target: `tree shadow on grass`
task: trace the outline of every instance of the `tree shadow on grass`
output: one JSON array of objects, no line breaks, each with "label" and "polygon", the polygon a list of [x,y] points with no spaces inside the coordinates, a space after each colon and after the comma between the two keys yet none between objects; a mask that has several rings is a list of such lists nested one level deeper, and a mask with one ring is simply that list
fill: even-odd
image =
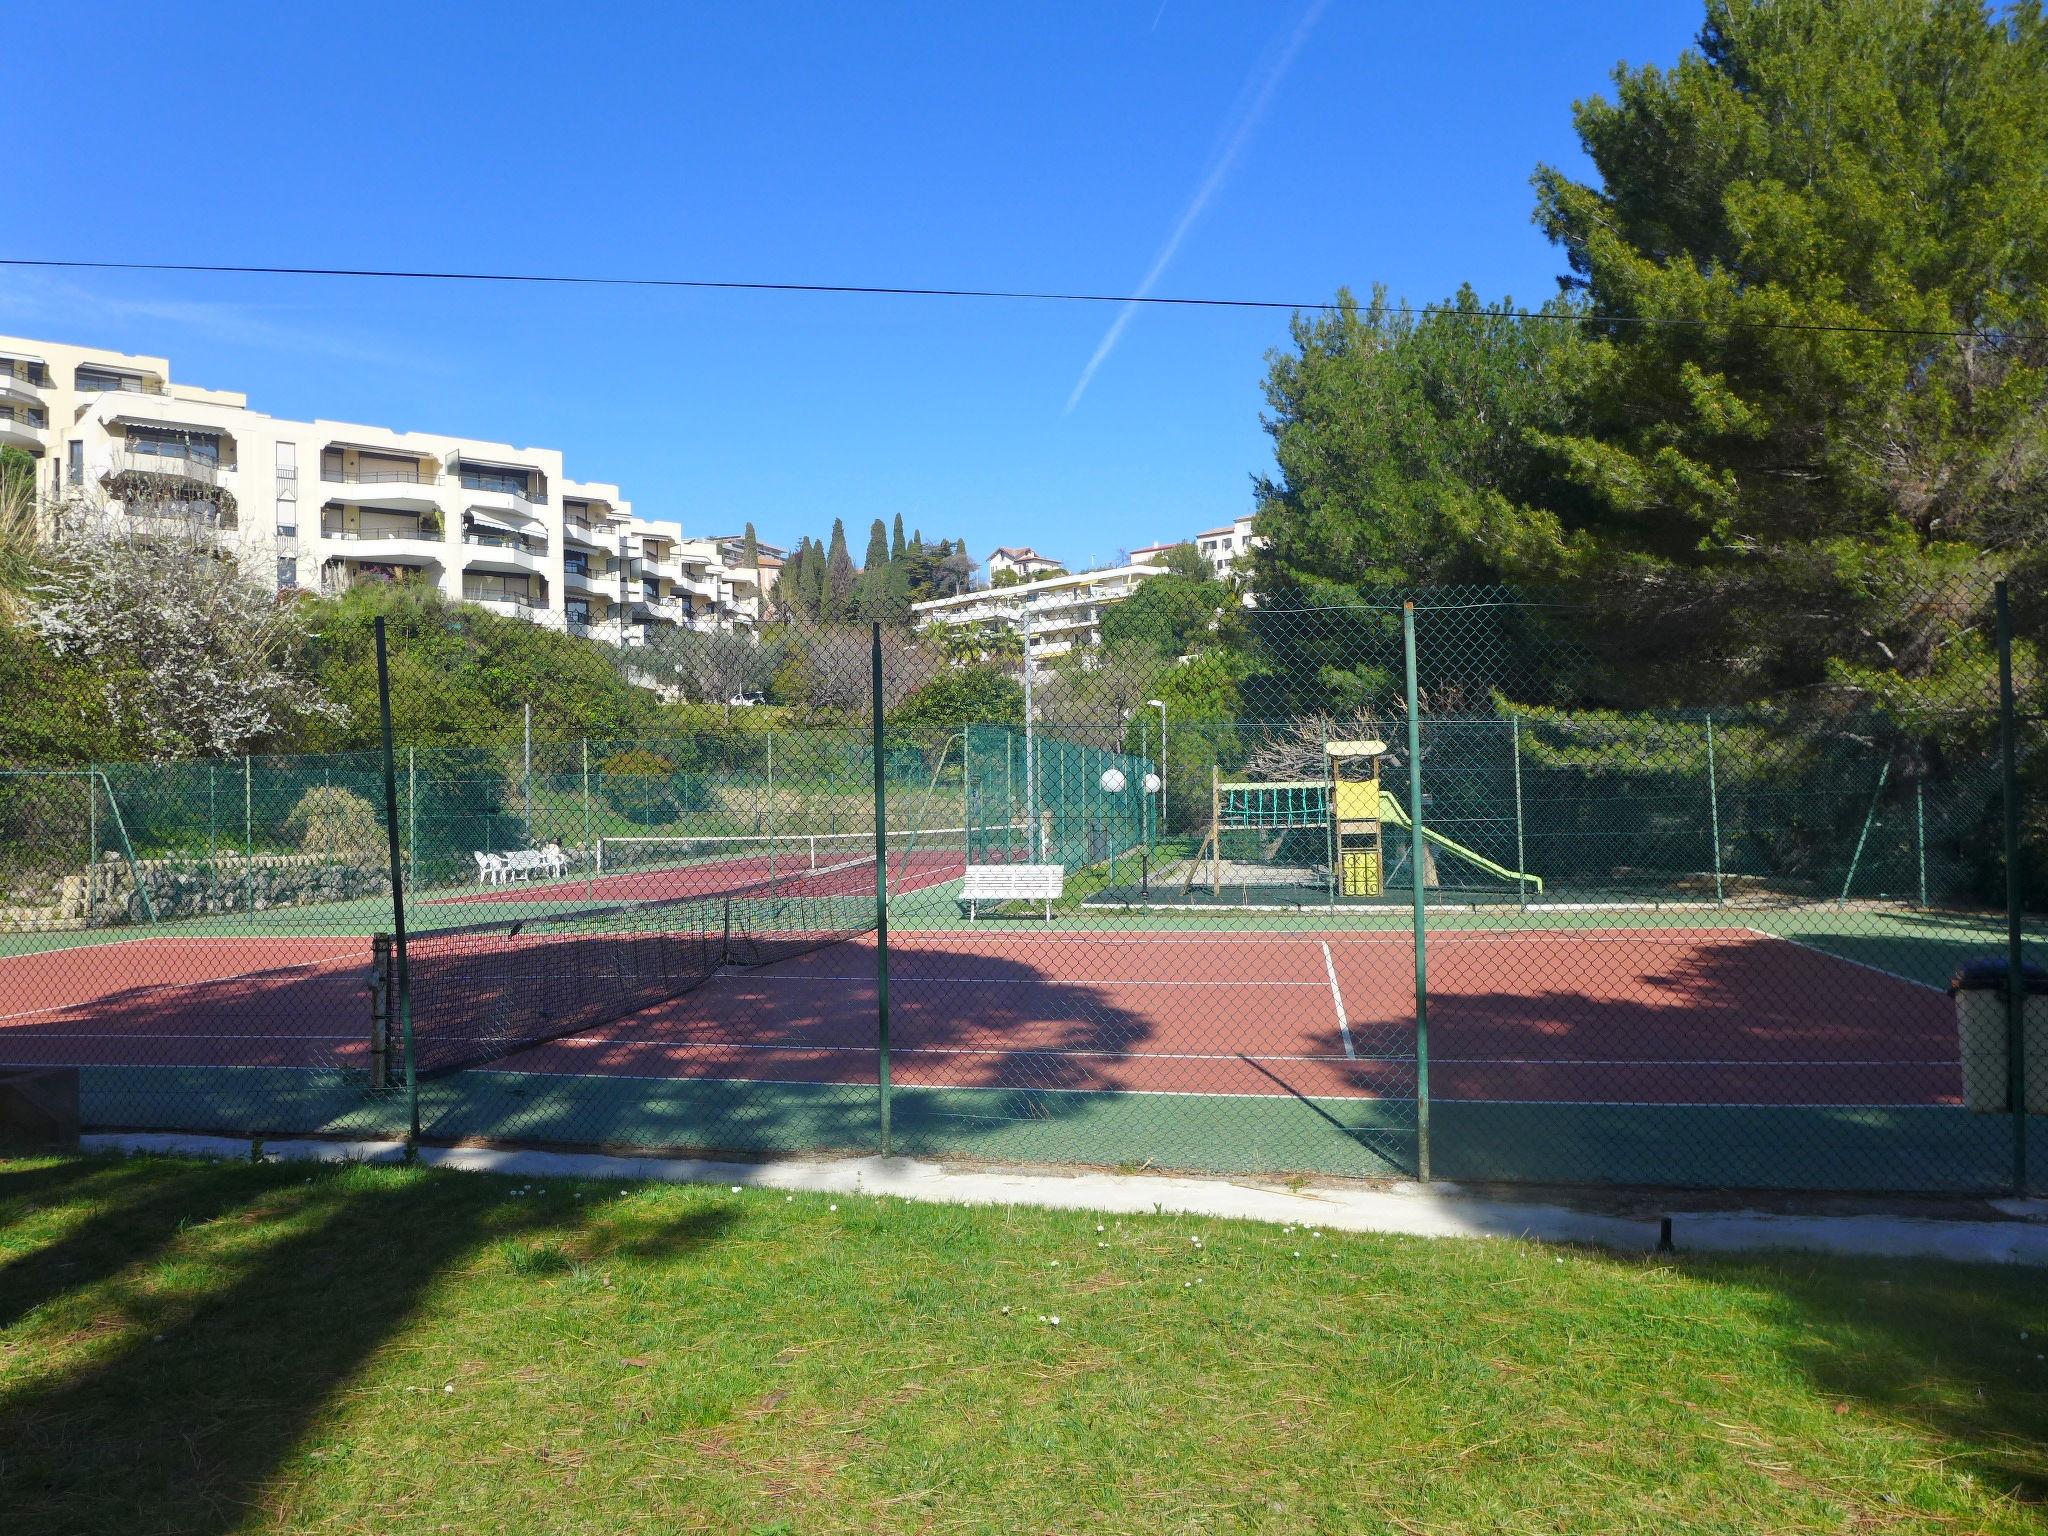
[{"label": "tree shadow on grass", "polygon": [[[200,1188],[178,1174],[148,1181],[146,1194],[88,1225],[71,1248],[82,1268],[107,1277],[135,1255],[129,1237],[138,1219],[161,1236],[199,1218],[284,1225],[276,1242],[228,1245],[215,1258],[181,1257],[179,1271],[213,1261],[223,1282],[198,1294],[153,1290],[154,1275],[137,1270],[94,1302],[93,1325],[118,1332],[120,1343],[58,1379],[17,1388],[0,1401],[0,1507],[9,1510],[9,1532],[169,1531],[211,1533],[240,1529],[301,1440],[376,1351],[403,1334],[428,1288],[488,1244],[515,1243],[514,1256],[557,1250],[546,1235],[579,1229],[603,1204],[585,1200],[570,1210],[540,1199],[504,1200],[498,1184],[461,1176],[388,1173],[369,1178],[285,1166],[189,1169],[223,1193],[196,1209]],[[682,1253],[718,1238],[732,1215],[712,1208],[662,1237],[669,1252]],[[49,1249],[15,1266],[17,1282],[55,1294],[79,1282],[43,1272]]]},{"label": "tree shadow on grass", "polygon": [[1968,1448],[1955,1462],[2008,1497],[2032,1506],[2048,1505],[2048,1366],[2041,1362],[2048,1319],[2038,1272],[2023,1268],[1788,1258],[1769,1262],[1707,1260],[1687,1266],[1698,1278],[1745,1287],[1778,1298],[1798,1327],[1787,1354],[1822,1394]]}]

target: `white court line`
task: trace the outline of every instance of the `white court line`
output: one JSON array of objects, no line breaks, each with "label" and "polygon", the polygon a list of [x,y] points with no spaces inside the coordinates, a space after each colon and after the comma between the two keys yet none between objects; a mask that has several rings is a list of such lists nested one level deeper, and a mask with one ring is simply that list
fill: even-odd
[{"label": "white court line", "polygon": [[1806,952],[1845,964],[1867,970],[1913,986],[1947,995],[1947,988],[1863,961],[1850,958],[1788,936],[1752,927],[1745,930],[1760,937],[1790,944]]},{"label": "white court line", "polygon": [[1356,1054],[1342,995],[1335,969],[1333,957],[1329,945],[1325,940],[1321,945],[1329,987],[1335,1009],[1344,1051],[1346,1057],[1355,1059]]},{"label": "white court line", "polygon": [[[904,970],[891,972],[891,986],[908,986],[914,983],[987,986],[1012,985],[1021,986],[1105,988],[1123,986],[1162,988],[1323,987],[1323,982],[1264,978],[1193,980],[1128,977],[1046,977],[930,975]],[[786,972],[757,973],[743,967],[722,972],[717,979],[741,983],[751,978],[763,981],[840,984],[871,979],[864,976]]]}]

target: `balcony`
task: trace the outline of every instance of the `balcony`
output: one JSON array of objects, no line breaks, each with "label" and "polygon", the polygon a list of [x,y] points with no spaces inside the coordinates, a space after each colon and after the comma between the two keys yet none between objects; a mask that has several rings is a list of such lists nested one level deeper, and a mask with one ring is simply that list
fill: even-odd
[{"label": "balcony", "polygon": [[441,506],[440,476],[433,470],[406,471],[397,470],[344,471],[323,469],[320,477],[327,500],[344,505],[372,505],[415,510],[428,510]]},{"label": "balcony", "polygon": [[617,574],[590,570],[581,570],[568,566],[563,573],[567,588],[582,595],[612,596],[617,590]]},{"label": "balcony", "polygon": [[465,587],[462,601],[505,615],[539,622],[549,612],[545,598],[491,590]]},{"label": "balcony", "polygon": [[320,540],[346,545],[349,561],[401,564],[423,568],[442,564],[445,542],[438,530],[423,527],[359,528],[350,529],[339,525],[322,525]]},{"label": "balcony", "polygon": [[546,540],[491,532],[467,531],[462,536],[465,567],[544,574],[547,549]]},{"label": "balcony", "polygon": [[75,376],[75,391],[81,394],[104,393],[119,393],[161,395],[165,393],[163,381],[148,376],[91,372],[81,369]]},{"label": "balcony", "polygon": [[101,479],[110,483],[132,476],[146,477],[154,484],[170,483],[217,488],[231,484],[235,466],[221,464],[214,460],[197,457],[150,453],[116,452],[108,460]]},{"label": "balcony", "polygon": [[506,513],[532,519],[545,519],[550,503],[545,487],[536,482],[520,480],[512,476],[463,471],[458,474],[462,506],[480,511]]},{"label": "balcony", "polygon": [[22,449],[38,455],[44,451],[43,428],[30,419],[25,419],[25,412],[9,411],[0,415],[0,446]]},{"label": "balcony", "polygon": [[615,554],[619,552],[619,536],[617,528],[570,519],[564,523],[566,541],[588,549]]},{"label": "balcony", "polygon": [[26,366],[0,359],[0,401],[29,406],[41,406],[42,400],[38,383],[30,377]]}]

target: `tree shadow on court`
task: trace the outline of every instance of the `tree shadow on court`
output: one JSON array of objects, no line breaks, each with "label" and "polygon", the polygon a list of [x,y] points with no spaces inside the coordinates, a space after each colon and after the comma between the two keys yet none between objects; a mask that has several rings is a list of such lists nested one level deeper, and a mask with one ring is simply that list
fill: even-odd
[{"label": "tree shadow on court", "polygon": [[[1194,949],[1123,945],[970,938],[958,932],[912,934],[891,943],[891,1150],[914,1154],[1229,1168],[1294,1164],[1331,1171],[1399,1171],[1412,1153],[1412,1128],[1394,1133],[1403,1146],[1364,1158],[1355,1132],[1308,1102],[1319,1095],[1357,1095],[1336,1073],[1342,1057],[1319,950],[1314,959],[1316,1039],[1303,1039],[1300,1019],[1266,1019],[1250,1002],[1264,973],[1228,979],[1252,986],[1229,1003],[1200,981]],[[880,1139],[878,992],[871,947],[837,946],[793,962],[728,975],[670,1004],[430,1085],[424,1096],[426,1135],[747,1155],[876,1150]],[[1284,1083],[1246,1060],[1270,1054]],[[1305,1071],[1304,1053],[1331,1059]]]},{"label": "tree shadow on court", "polygon": [[1744,1287],[1775,1299],[1790,1327],[1771,1342],[1823,1395],[1968,1449],[1948,1462],[2027,1506],[2048,1505],[2048,1376],[2040,1362],[2043,1322],[2038,1273],[2024,1268],[1865,1260],[1680,1258],[1680,1267],[1715,1285]]},{"label": "tree shadow on court", "polygon": [[[586,1200],[568,1210],[541,1200],[507,1200],[499,1183],[449,1175],[389,1174],[367,1181],[340,1170],[288,1166],[166,1166],[129,1172],[140,1188],[77,1235],[11,1266],[15,1279],[53,1298],[101,1279],[89,1316],[63,1343],[79,1351],[83,1363],[49,1381],[13,1388],[0,1415],[0,1498],[13,1533],[152,1530],[211,1533],[242,1529],[297,1446],[372,1356],[405,1333],[434,1281],[492,1244],[534,1245],[584,1226],[604,1205]],[[246,1225],[250,1242],[229,1241],[211,1260],[169,1254],[164,1241],[138,1255],[129,1239],[138,1222],[157,1236],[205,1222]],[[718,1239],[733,1216],[715,1208],[695,1214],[663,1241],[678,1258]],[[222,1283],[197,1289],[194,1278],[211,1261]],[[91,1277],[42,1273],[67,1260]],[[196,1180],[216,1184],[220,1193],[199,1205]],[[109,1350],[91,1350],[97,1332],[120,1339]],[[440,1392],[439,1376],[417,1389]],[[281,1235],[258,1239],[272,1222]]]},{"label": "tree shadow on court", "polygon": [[1439,1166],[1447,1176],[1541,1181],[1888,1191],[1995,1189],[2009,1181],[2010,1120],[1961,1110],[1959,1055],[1950,999],[1926,985],[1876,970],[1805,943],[1737,932],[1693,937],[1645,933],[1600,940],[1441,946],[1431,956],[1431,1064]]}]

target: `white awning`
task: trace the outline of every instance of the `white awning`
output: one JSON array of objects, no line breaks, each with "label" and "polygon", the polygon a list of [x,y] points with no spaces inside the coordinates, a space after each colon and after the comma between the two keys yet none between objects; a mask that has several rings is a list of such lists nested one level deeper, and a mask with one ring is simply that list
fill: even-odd
[{"label": "white awning", "polygon": [[22,354],[5,351],[0,351],[0,361],[29,363],[46,366],[46,360],[39,356],[31,354]]},{"label": "white awning", "polygon": [[524,534],[525,530],[519,525],[504,518],[480,511],[471,510],[464,513],[465,523],[472,525],[514,534]]}]

